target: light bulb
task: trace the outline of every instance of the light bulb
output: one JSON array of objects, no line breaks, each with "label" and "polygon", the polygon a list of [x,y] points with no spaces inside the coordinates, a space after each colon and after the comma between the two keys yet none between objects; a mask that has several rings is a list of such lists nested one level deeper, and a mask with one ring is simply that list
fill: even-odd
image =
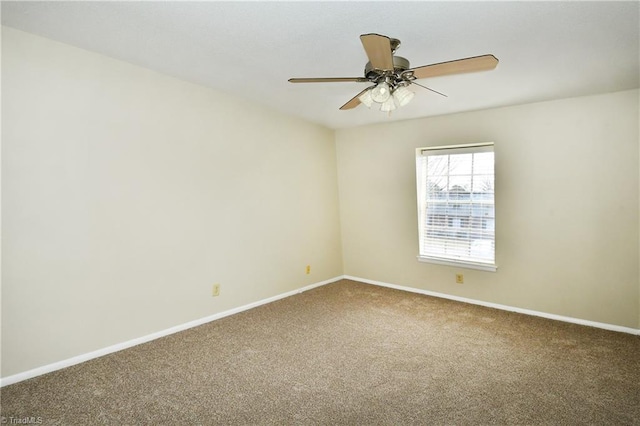
[{"label": "light bulb", "polygon": [[383,103],[389,99],[391,95],[389,85],[385,82],[381,82],[372,89],[371,90],[371,96],[373,101],[379,103]]},{"label": "light bulb", "polygon": [[390,97],[380,106],[380,111],[384,112],[388,112],[392,111],[396,109],[396,105],[394,97]]},{"label": "light bulb", "polygon": [[393,96],[399,106],[404,106],[408,104],[413,98],[415,94],[402,85],[393,91]]},{"label": "light bulb", "polygon": [[371,94],[371,89],[368,89],[358,97],[359,101],[363,104],[369,108],[370,108],[373,102],[373,100]]}]

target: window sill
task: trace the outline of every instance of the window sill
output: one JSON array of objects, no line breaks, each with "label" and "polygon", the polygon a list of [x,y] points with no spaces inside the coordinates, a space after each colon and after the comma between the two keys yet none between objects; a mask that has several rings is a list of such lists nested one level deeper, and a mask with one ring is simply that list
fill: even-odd
[{"label": "window sill", "polygon": [[492,272],[496,272],[497,268],[496,264],[491,264],[479,263],[464,261],[459,261],[447,259],[436,258],[421,256],[417,256],[418,261],[428,263],[451,266],[465,268],[470,269],[474,269]]}]

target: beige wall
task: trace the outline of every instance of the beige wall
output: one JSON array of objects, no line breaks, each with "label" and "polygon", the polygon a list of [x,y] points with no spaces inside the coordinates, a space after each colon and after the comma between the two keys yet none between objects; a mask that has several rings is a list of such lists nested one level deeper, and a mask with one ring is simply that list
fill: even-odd
[{"label": "beige wall", "polygon": [[[634,328],[640,328],[638,252],[639,178],[638,90],[631,91],[341,130],[336,133],[344,271],[347,275],[538,311]],[[418,263],[417,215],[415,181],[415,147],[495,141],[496,171],[497,273]],[[455,284],[455,272],[464,272],[465,285]]]},{"label": "beige wall", "polygon": [[[331,130],[280,114],[247,102],[125,63],[4,27],[2,34],[2,200],[3,204],[2,277],[2,377],[79,355],[341,275],[341,260],[334,136]],[[221,283],[221,296],[213,299],[210,291],[214,282]],[[305,265],[312,265],[311,275],[305,275]]]}]

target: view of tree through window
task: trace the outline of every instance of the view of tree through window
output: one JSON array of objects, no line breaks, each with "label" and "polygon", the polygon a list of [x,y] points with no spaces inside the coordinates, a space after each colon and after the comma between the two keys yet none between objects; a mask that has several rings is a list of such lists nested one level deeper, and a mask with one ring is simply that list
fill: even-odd
[{"label": "view of tree through window", "polygon": [[453,149],[423,150],[418,157],[420,220],[420,256],[462,261],[493,264],[495,256],[494,157],[492,146]]}]

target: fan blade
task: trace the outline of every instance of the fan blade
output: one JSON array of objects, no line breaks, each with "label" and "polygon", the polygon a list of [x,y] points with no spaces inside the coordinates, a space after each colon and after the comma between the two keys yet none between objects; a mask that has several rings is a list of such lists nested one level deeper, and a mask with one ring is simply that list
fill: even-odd
[{"label": "fan blade", "polygon": [[290,78],[288,81],[291,83],[318,83],[339,82],[368,82],[367,78],[359,77],[336,77],[334,78]]},{"label": "fan blade", "polygon": [[455,74],[489,70],[495,69],[499,60],[490,54],[481,56],[473,57],[451,61],[418,67],[410,70],[417,79]]},{"label": "fan blade", "polygon": [[390,38],[379,34],[365,34],[360,36],[361,41],[368,58],[373,68],[386,71],[389,70],[393,71],[394,69],[393,58]]},{"label": "fan blade", "polygon": [[343,110],[345,110],[352,109],[356,107],[361,103],[359,99],[359,96],[363,94],[365,92],[370,89],[370,86],[359,93],[338,109]]}]

